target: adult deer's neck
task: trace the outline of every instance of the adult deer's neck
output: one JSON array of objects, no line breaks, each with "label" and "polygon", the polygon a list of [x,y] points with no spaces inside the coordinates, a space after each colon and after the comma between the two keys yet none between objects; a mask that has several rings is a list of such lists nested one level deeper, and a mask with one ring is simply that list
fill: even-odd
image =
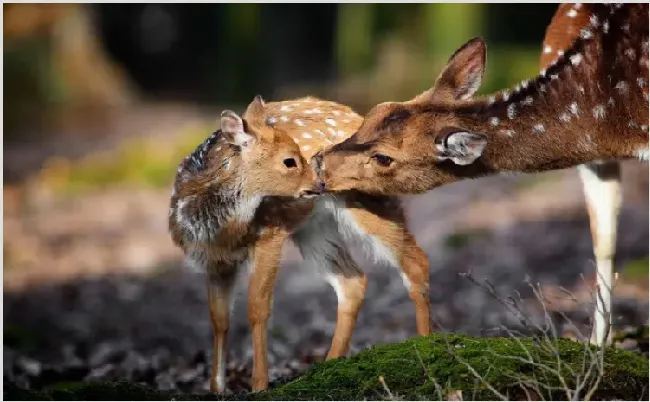
[{"label": "adult deer's neck", "polygon": [[[565,168],[597,160],[638,156],[639,144],[648,144],[648,97],[647,65],[648,53],[647,14],[646,10],[646,27],[637,34],[645,38],[629,38],[637,32],[629,33],[630,27],[613,26],[609,19],[594,14],[590,27],[584,29],[573,45],[553,64],[533,80],[523,82],[511,91],[505,91],[456,107],[451,111],[468,129],[488,135],[488,144],[483,154],[468,174],[472,175],[502,171],[535,172]],[[628,41],[606,36],[613,28]],[[485,172],[475,172],[476,168]]]}]

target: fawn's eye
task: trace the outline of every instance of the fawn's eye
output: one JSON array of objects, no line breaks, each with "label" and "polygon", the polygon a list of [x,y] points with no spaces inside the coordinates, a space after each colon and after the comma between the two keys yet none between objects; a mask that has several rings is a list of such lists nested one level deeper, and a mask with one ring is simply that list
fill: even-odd
[{"label": "fawn's eye", "polygon": [[392,163],[393,159],[390,157],[386,155],[380,154],[375,154],[374,153],[373,158],[380,166],[387,167]]},{"label": "fawn's eye", "polygon": [[283,160],[284,165],[288,168],[293,168],[297,167],[297,164],[295,159],[293,158],[287,158]]}]

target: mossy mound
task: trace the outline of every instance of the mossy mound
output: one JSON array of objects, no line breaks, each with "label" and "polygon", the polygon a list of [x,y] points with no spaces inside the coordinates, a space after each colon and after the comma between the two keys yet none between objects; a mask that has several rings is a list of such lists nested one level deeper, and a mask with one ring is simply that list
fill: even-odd
[{"label": "mossy mound", "polygon": [[[218,400],[222,398],[248,400],[350,400],[383,399],[432,400],[447,399],[450,392],[462,391],[463,399],[480,400],[497,400],[496,391],[512,400],[527,400],[527,391],[542,399],[566,400],[565,386],[573,390],[584,377],[593,358],[584,345],[565,339],[553,340],[557,353],[529,338],[512,339],[506,338],[477,338],[465,336],[436,334],[426,337],[413,338],[400,343],[379,345],[363,351],[349,358],[342,358],[316,364],[299,377],[276,385],[267,391],[229,397],[220,395],[199,396],[157,391],[143,386],[125,383],[89,383],[66,390],[35,391],[5,390],[5,400],[47,399],[88,400],[106,399],[117,400]],[[648,400],[648,359],[623,350],[608,347],[604,354],[603,373],[596,391],[589,396],[593,400]],[[584,397],[596,377],[590,377],[579,399]],[[533,385],[525,385],[525,380],[538,382],[540,391],[535,392]],[[590,373],[597,372],[594,366]]]}]

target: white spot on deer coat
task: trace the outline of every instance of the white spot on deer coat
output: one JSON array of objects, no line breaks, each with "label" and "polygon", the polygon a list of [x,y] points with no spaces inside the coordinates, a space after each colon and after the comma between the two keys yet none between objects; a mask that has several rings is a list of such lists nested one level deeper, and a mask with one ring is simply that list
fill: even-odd
[{"label": "white spot on deer coat", "polygon": [[289,121],[289,117],[285,115],[284,115],[280,117],[280,120],[286,123],[287,122]]},{"label": "white spot on deer coat", "polygon": [[491,117],[489,120],[490,124],[493,126],[498,126],[499,122],[500,122],[499,118],[495,117]]},{"label": "white spot on deer coat", "polygon": [[615,87],[618,91],[621,95],[622,94],[626,93],[628,88],[628,84],[627,83],[623,81],[619,81],[616,85]]},{"label": "white spot on deer coat", "polygon": [[311,146],[307,145],[306,145],[302,147],[302,150],[306,152],[307,151],[311,150]]},{"label": "white spot on deer coat", "polygon": [[544,128],[543,124],[540,123],[533,126],[533,131],[539,133],[544,133],[545,131],[545,126]]},{"label": "white spot on deer coat", "polygon": [[296,125],[301,126],[301,127],[305,126],[305,123],[299,119],[295,119],[294,121]]},{"label": "white spot on deer coat", "polygon": [[312,135],[306,132],[303,132],[302,135],[303,138],[308,139],[312,138]]},{"label": "white spot on deer coat", "polygon": [[546,45],[544,48],[544,53],[548,53],[547,54],[552,52],[552,47],[550,45]]},{"label": "white spot on deer coat", "polygon": [[569,122],[571,118],[569,114],[567,113],[563,113],[559,116],[559,120],[565,122]]},{"label": "white spot on deer coat", "polygon": [[281,111],[284,111],[289,112],[293,110],[292,108],[286,105],[282,105],[280,108]]},{"label": "white spot on deer coat", "polygon": [[326,118],[325,121],[325,123],[332,126],[336,126],[337,124],[335,120],[331,118]]},{"label": "white spot on deer coat", "polygon": [[516,105],[513,103],[507,106],[507,114],[508,118],[512,120],[513,119],[516,117],[517,113],[516,109]]},{"label": "white spot on deer coat", "polygon": [[595,119],[601,119],[605,117],[605,106],[603,105],[597,105],[592,109],[592,113]]},{"label": "white spot on deer coat", "polygon": [[579,53],[576,54],[571,56],[570,59],[571,63],[575,66],[578,66],[582,60],[583,56]]},{"label": "white spot on deer coat", "polygon": [[576,10],[575,9],[571,9],[567,14],[570,18],[575,18],[577,15],[578,14]]},{"label": "white spot on deer coat", "polygon": [[579,112],[579,110],[578,106],[576,102],[573,102],[569,107],[569,109],[571,112],[573,114],[577,116],[578,116]]}]

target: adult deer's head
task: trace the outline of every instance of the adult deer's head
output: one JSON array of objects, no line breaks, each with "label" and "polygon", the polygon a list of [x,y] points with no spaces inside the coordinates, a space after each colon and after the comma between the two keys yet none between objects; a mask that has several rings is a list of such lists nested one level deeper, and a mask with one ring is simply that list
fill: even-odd
[{"label": "adult deer's head", "polygon": [[354,189],[370,193],[410,194],[423,192],[453,179],[455,167],[472,164],[480,157],[487,143],[486,136],[466,125],[463,117],[455,112],[467,103],[480,86],[484,70],[486,57],[486,47],[482,38],[473,38],[454,53],[431,89],[406,102],[385,102],[374,107],[365,117],[363,124],[353,136],[315,157],[313,162],[326,191],[337,192]]}]

